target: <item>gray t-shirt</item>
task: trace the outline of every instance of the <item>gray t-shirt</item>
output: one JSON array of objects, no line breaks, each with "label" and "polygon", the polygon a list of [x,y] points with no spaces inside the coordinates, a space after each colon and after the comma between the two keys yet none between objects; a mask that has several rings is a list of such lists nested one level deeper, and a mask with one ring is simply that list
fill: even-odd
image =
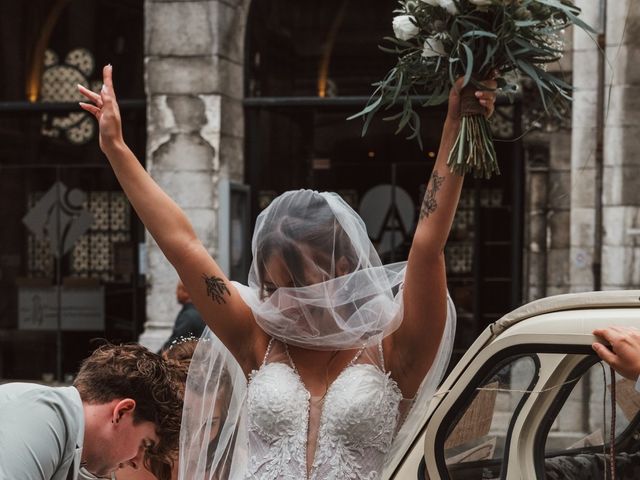
[{"label": "gray t-shirt", "polygon": [[16,382],[0,385],[0,480],[76,480],[81,457],[84,432],[84,416],[82,402],[78,391],[73,387],[50,387],[34,384]]}]

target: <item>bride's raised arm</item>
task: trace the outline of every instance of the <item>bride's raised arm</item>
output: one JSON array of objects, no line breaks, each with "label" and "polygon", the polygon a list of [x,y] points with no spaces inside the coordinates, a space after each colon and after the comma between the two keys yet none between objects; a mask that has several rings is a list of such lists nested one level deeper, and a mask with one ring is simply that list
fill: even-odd
[{"label": "bride's raised arm", "polygon": [[[461,122],[460,109],[459,80],[450,93],[448,111],[442,134],[438,155],[432,172],[428,180],[426,191],[420,210],[418,222],[409,256],[403,291],[404,299],[404,316],[401,326],[388,338],[386,347],[390,352],[389,364],[406,398],[413,396],[435,359],[444,330],[447,316],[447,292],[444,253],[444,247],[452,225],[463,183],[463,177],[450,172],[446,162],[457,137]],[[489,115],[493,112],[495,98],[494,91],[483,90],[475,94]],[[485,82],[487,87],[495,89],[496,82]]]},{"label": "bride's raised arm", "polygon": [[112,80],[112,66],[106,66],[103,70],[104,85],[100,94],[94,93],[79,85],[80,91],[92,103],[81,103],[81,107],[97,118],[100,130],[100,147],[107,157],[120,184],[136,212],[167,258],[177,271],[206,323],[236,357],[246,371],[252,369],[254,339],[257,327],[247,306],[197,237],[192,226],[184,212],[157,184],[145,170],[123,140],[120,115]]}]

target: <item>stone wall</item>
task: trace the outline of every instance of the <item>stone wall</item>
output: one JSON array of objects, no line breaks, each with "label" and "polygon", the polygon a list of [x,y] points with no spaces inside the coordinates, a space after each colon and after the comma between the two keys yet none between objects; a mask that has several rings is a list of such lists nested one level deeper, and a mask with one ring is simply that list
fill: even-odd
[{"label": "stone wall", "polygon": [[[596,131],[598,83],[598,58],[599,52],[597,44],[582,29],[574,29],[574,59],[573,82],[575,88],[573,106],[571,172],[571,247],[570,258],[571,292],[593,290],[594,280],[592,271],[594,243],[595,201],[595,174],[596,170],[595,157],[597,141]],[[582,10],[582,18],[591,25],[598,26],[600,22],[600,1],[583,0],[578,3]]]},{"label": "stone wall", "polygon": [[[218,190],[221,180],[243,181],[243,164],[244,126],[242,105],[243,91],[243,59],[244,37],[248,0],[204,1],[177,1],[145,0],[145,77],[148,104],[147,115],[147,169],[159,185],[183,208],[193,225],[198,236],[213,257],[218,255]],[[175,298],[177,274],[149,235],[147,239],[148,261],[147,279],[148,285],[146,303],[147,321],[140,342],[153,349],[158,348],[168,336],[179,308]]]},{"label": "stone wall", "polygon": [[525,257],[524,302],[530,301],[547,296],[568,292],[570,287],[570,269],[569,265],[571,197],[571,133],[565,129],[553,133],[541,132],[528,134],[524,142],[526,167],[525,188]]},{"label": "stone wall", "polygon": [[[541,122],[540,127],[526,132],[523,141],[526,162],[525,177],[524,270],[524,287],[523,298],[524,302],[530,301],[547,296],[565,293],[570,290],[570,220],[572,205],[572,177],[571,166],[572,146],[571,119],[562,120],[554,119],[539,119],[537,113],[529,112],[527,116]],[[560,62],[549,66],[550,71],[569,80],[573,70],[573,30],[568,30],[565,34],[565,53]],[[531,98],[523,98],[524,109],[534,107],[538,110],[542,110],[541,101],[534,102]],[[530,95],[538,96],[534,88]],[[530,129],[532,126],[525,124],[525,128]],[[524,97],[530,93],[524,92]]]},{"label": "stone wall", "polygon": [[[595,239],[598,204],[596,156],[600,51],[595,39],[577,28],[573,32],[572,62],[560,67],[572,71],[574,94],[570,139],[564,131],[529,133],[524,140],[527,153],[525,251],[525,300],[571,291],[589,291],[595,288],[594,263],[597,259]],[[637,230],[640,226],[640,127],[638,120],[640,85],[639,49],[640,35],[640,3],[629,0],[606,2],[606,25],[602,25],[602,0],[578,0],[583,20],[606,33],[605,98],[602,192],[602,275],[602,289],[637,288],[640,283],[640,265]]]},{"label": "stone wall", "polygon": [[637,231],[640,226],[640,3],[636,0],[608,0],[606,53],[611,66],[606,69],[606,94],[611,100],[605,112],[603,219],[604,226],[602,278],[603,289],[640,288],[640,237]]},{"label": "stone wall", "polygon": [[[640,41],[640,4],[631,0],[608,0],[606,4],[606,57],[604,87],[604,121],[602,219],[602,289],[638,288],[640,284],[640,265],[637,233],[633,231],[640,226],[640,131],[639,120],[640,76],[638,45]],[[576,30],[574,38],[574,83],[576,90],[574,97],[574,119],[572,145],[571,274],[571,291],[586,291],[594,288],[593,264],[597,201],[596,182],[596,127],[598,116],[597,103],[599,50],[594,41],[581,31]],[[583,10],[583,17],[592,25],[600,24],[600,2],[582,0],[579,4]]]}]

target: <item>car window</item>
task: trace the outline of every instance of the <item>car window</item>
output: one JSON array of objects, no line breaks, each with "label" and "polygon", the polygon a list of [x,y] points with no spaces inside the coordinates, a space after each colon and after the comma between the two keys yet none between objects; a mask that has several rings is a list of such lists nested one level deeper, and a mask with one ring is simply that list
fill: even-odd
[{"label": "car window", "polygon": [[442,472],[444,477],[456,480],[479,479],[487,480],[499,478],[510,431],[511,421],[536,377],[538,368],[537,355],[511,357],[503,361],[493,369],[467,397],[466,404],[461,406],[446,433],[443,452],[447,472]]},{"label": "car window", "polygon": [[[543,468],[546,479],[589,480],[608,478],[609,453],[608,448],[611,430],[611,379],[609,368],[597,363],[582,372],[579,381],[568,388],[566,394],[561,397],[561,402],[550,412],[551,416],[545,432]],[[638,426],[640,419],[640,393],[635,391],[635,382],[616,376],[616,419],[615,423],[616,445],[615,457],[616,461],[617,478],[621,480],[640,478],[640,438]]]}]

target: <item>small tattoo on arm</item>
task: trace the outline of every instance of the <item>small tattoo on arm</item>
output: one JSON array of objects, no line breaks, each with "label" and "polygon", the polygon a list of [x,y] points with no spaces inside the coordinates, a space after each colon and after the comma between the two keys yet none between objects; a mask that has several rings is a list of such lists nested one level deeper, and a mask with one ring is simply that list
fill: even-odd
[{"label": "small tattoo on arm", "polygon": [[211,297],[215,302],[219,304],[226,303],[226,300],[224,298],[224,294],[231,296],[230,292],[225,283],[223,279],[213,276],[210,277],[203,273],[203,278],[205,282],[207,290],[207,296]]},{"label": "small tattoo on arm", "polygon": [[430,214],[434,213],[438,206],[436,198],[436,193],[441,187],[445,179],[444,175],[440,177],[435,169],[431,175],[431,179],[426,191],[420,211],[419,219],[427,218]]}]

